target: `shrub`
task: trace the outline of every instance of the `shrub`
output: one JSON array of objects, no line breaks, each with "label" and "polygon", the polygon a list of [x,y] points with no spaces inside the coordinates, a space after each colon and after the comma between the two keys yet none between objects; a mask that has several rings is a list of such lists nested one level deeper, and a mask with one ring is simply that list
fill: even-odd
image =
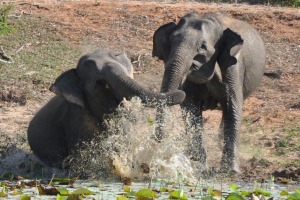
[{"label": "shrub", "polygon": [[5,6],[0,7],[0,34],[4,34],[9,33],[13,30],[10,26],[9,28],[8,21],[8,17],[9,13],[13,10],[13,5],[9,4],[7,5],[3,5]]}]

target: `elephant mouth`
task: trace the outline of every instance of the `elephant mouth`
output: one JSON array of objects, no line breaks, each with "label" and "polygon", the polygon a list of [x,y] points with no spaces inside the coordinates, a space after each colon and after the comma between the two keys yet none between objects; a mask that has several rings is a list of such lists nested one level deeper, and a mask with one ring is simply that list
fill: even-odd
[{"label": "elephant mouth", "polygon": [[193,80],[194,73],[198,71],[201,67],[202,65],[199,61],[195,60],[193,60],[191,65],[190,68],[187,73],[183,75],[181,82],[179,86],[180,89],[184,83],[187,80],[185,79]]},{"label": "elephant mouth", "polygon": [[191,71],[196,71],[200,69],[202,65],[199,61],[195,60],[192,61]]}]

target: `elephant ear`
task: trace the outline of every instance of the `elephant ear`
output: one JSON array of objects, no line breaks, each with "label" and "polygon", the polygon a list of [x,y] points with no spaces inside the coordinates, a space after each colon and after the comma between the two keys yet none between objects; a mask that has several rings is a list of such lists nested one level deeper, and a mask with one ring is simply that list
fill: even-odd
[{"label": "elephant ear", "polygon": [[77,105],[84,107],[84,96],[79,86],[79,79],[76,73],[76,69],[72,69],[65,72],[58,77],[55,82],[49,89],[51,91],[57,95],[63,97],[68,101]]},{"label": "elephant ear", "polygon": [[131,62],[126,54],[127,53],[123,53],[115,55],[118,62],[122,64],[122,65],[126,67],[127,71],[128,71],[131,78],[133,78],[133,70],[134,72]]},{"label": "elephant ear", "polygon": [[221,49],[221,53],[220,53],[218,58],[217,61],[221,69],[221,70],[225,70],[229,67],[236,64],[239,56],[242,49],[243,42],[244,42],[240,35],[237,33],[228,28],[225,30],[224,30],[223,34],[220,40],[221,44],[219,48]]},{"label": "elephant ear", "polygon": [[170,44],[169,37],[176,28],[176,24],[173,22],[171,22],[160,27],[156,30],[153,36],[153,46],[152,55],[153,57],[157,57],[162,60],[166,61],[169,55],[170,51]]}]

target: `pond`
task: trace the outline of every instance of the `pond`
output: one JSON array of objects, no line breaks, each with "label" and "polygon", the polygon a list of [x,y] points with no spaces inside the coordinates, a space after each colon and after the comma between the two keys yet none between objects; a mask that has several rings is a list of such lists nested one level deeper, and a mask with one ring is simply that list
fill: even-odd
[{"label": "pond", "polygon": [[[229,195],[236,194],[240,195],[233,198],[233,200],[246,199],[250,199],[250,195],[261,196],[257,200],[264,199],[288,199],[288,197],[295,197],[289,199],[299,199],[300,193],[300,185],[291,185],[275,184],[274,182],[270,181],[266,183],[248,183],[235,181],[231,183],[226,180],[200,180],[194,183],[183,180],[172,181],[170,180],[149,180],[149,182],[131,182],[130,185],[125,185],[121,182],[107,182],[97,181],[77,180],[73,182],[68,179],[53,179],[51,182],[42,180],[36,182],[27,180],[10,182],[6,181],[1,181],[0,191],[0,195],[7,194],[4,199],[25,199],[24,197],[31,197],[31,199],[67,199],[68,195],[70,199],[78,199],[79,197],[86,199],[99,199],[103,200],[124,199],[128,198],[133,199],[156,199],[169,199],[171,195],[175,199],[206,199],[212,199],[211,196],[215,199],[224,199]],[[70,184],[65,185],[66,181]]]}]

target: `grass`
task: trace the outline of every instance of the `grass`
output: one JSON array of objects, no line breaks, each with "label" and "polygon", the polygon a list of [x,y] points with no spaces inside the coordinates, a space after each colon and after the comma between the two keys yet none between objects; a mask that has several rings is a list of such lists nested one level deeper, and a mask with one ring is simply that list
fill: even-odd
[{"label": "grass", "polygon": [[52,81],[61,73],[67,69],[75,67],[77,61],[80,56],[80,51],[74,46],[63,41],[55,31],[57,29],[51,29],[46,18],[38,18],[24,17],[20,20],[12,19],[12,23],[14,26],[15,31],[0,37],[0,42],[6,54],[12,58],[14,62],[12,63],[0,63],[0,85],[13,86],[25,91],[27,94],[27,98],[34,98],[38,94],[34,94],[33,90],[42,90],[49,87]]},{"label": "grass", "polygon": [[0,8],[0,35],[4,35],[10,33],[14,30],[10,25],[9,27],[8,17],[12,10],[13,10],[14,6],[11,4],[7,4],[9,5],[5,5],[1,7]]}]

